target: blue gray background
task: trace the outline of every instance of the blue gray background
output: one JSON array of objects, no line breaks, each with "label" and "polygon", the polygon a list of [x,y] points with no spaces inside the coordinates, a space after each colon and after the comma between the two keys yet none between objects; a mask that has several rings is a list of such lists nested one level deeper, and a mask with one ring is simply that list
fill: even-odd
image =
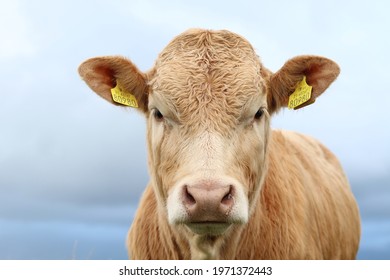
[{"label": "blue gray background", "polygon": [[228,29],[244,36],[252,43],[265,65],[273,71],[278,70],[288,58],[301,54],[314,54],[326,56],[338,62],[342,70],[338,79],[315,104],[297,111],[284,110],[272,119],[272,127],[299,131],[316,137],[336,153],[344,166],[359,204],[362,218],[362,238],[358,258],[363,259],[390,259],[390,166],[389,95],[390,1],[304,1],[211,1],[207,0],[189,1],[71,1],[67,0],[55,1],[0,0],[0,259],[126,259],[125,237],[144,187],[148,180],[145,139],[145,120],[138,112],[113,106],[96,96],[78,77],[77,67],[86,58],[103,55],[123,55],[131,59],[143,70],[148,70],[163,47],[176,35],[191,27],[214,29]]}]

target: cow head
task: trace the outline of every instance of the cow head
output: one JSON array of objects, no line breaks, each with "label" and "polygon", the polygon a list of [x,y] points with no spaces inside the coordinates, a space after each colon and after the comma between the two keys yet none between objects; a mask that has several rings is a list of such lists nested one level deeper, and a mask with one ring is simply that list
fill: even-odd
[{"label": "cow head", "polygon": [[[334,80],[339,72],[338,66],[329,59],[315,56],[300,56],[287,61],[279,71],[272,73],[262,65],[249,42],[236,34],[226,31],[189,30],[175,38],[161,53],[150,71],[143,73],[130,61],[122,57],[99,57],[90,59],[81,64],[78,72],[92,90],[111,103],[118,105],[112,98],[111,89],[119,84],[123,90],[133,95],[137,100],[138,108],[147,118],[147,135],[149,162],[152,183],[160,211],[167,220],[172,230],[189,241],[193,255],[215,257],[217,242],[246,224],[258,199],[267,168],[267,148],[270,130],[270,116],[281,108],[287,106],[289,96],[304,76],[312,89],[311,101],[315,100]],[[199,251],[206,252],[206,256],[200,255]]]}]

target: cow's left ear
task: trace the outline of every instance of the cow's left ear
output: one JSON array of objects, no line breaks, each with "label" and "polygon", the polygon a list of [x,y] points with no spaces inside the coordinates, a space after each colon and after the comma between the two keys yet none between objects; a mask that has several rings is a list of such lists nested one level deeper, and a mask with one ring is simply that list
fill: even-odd
[{"label": "cow's left ear", "polygon": [[[115,105],[136,107],[145,113],[148,111],[148,90],[146,74],[138,70],[138,68],[129,60],[123,57],[117,56],[104,56],[89,59],[83,62],[78,69],[80,75],[90,88],[106,100]],[[113,94],[112,89],[115,89]]]},{"label": "cow's left ear", "polygon": [[280,70],[275,73],[270,75],[268,80],[269,82],[268,100],[267,98],[269,112],[272,113],[277,111],[282,107],[287,107],[290,95],[294,92],[300,82],[306,77],[306,83],[312,87],[311,97],[306,104],[314,102],[317,97],[322,94],[337,77],[340,71],[339,66],[331,60],[323,57],[315,56],[297,56],[287,61]]}]

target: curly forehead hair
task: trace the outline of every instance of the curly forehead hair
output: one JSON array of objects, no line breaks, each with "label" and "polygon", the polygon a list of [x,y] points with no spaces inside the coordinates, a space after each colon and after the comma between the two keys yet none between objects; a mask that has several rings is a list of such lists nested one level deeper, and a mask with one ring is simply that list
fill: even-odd
[{"label": "curly forehead hair", "polygon": [[[207,120],[209,115],[213,120],[220,119],[224,122],[214,126],[220,130],[224,127],[230,127],[236,123],[245,104],[250,101],[252,97],[266,91],[260,72],[262,66],[250,43],[243,38],[233,33],[226,31],[219,32],[191,30],[172,40],[159,56],[156,62],[154,76],[150,82],[152,91],[159,92],[173,104],[178,117],[183,123],[193,124],[199,124],[199,115],[202,120]],[[212,118],[216,114],[225,114],[224,118]]]}]

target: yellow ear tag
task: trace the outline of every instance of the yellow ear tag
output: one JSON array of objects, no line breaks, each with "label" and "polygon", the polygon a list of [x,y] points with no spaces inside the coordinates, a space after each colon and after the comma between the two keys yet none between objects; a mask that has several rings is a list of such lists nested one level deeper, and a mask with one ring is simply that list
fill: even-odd
[{"label": "yellow ear tag", "polygon": [[289,96],[288,104],[288,108],[291,109],[298,109],[311,104],[316,100],[311,100],[312,86],[309,86],[306,82],[306,76],[303,76],[303,77],[302,81],[298,83],[296,88],[294,92]]},{"label": "yellow ear tag", "polygon": [[134,95],[128,92],[123,91],[118,82],[116,86],[116,87],[111,89],[112,99],[113,97],[114,102],[131,107],[138,108],[138,104],[136,99]]}]

